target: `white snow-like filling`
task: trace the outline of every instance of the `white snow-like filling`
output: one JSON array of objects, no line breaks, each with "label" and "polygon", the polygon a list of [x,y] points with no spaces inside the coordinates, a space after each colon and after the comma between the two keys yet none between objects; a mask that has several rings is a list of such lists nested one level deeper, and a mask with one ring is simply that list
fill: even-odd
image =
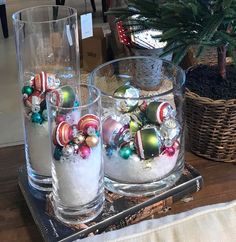
[{"label": "white snow-like filling", "polygon": [[176,150],[175,154],[171,157],[162,154],[157,157],[153,158],[153,159],[150,163],[146,163],[144,160],[140,160],[137,154],[134,154],[127,159],[127,160],[120,157],[117,151],[114,151],[110,159],[104,152],[103,159],[104,157],[105,174],[112,179],[122,182],[127,183],[143,183],[148,182],[155,181],[159,179],[168,174],[175,166],[177,161],[179,150]]},{"label": "white snow-like filling", "polygon": [[38,175],[47,176],[51,176],[51,147],[48,128],[48,124],[49,123],[45,122],[41,125],[33,123],[29,120],[26,119],[25,121],[27,136],[29,157],[29,161],[31,165],[31,167]]},{"label": "white snow-like filling", "polygon": [[[97,144],[99,145],[91,149],[90,156],[86,159],[82,159],[79,155],[75,155],[71,156],[69,160],[64,161],[62,156],[60,161],[54,161],[53,170],[53,181],[58,188],[57,192],[61,203],[65,206],[74,207],[84,205],[90,202],[95,199],[98,193],[100,185],[100,177],[102,165],[101,144]],[[54,171],[56,176],[54,178]]]}]

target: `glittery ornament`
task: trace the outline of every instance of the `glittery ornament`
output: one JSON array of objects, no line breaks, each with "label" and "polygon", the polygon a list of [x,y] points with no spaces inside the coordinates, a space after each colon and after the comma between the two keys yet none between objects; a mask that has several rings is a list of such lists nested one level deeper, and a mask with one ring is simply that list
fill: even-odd
[{"label": "glittery ornament", "polygon": [[95,115],[91,114],[87,114],[87,115],[82,116],[78,123],[78,130],[80,130],[84,132],[86,135],[87,133],[87,132],[89,128],[93,128],[95,130],[99,130],[100,122],[99,117],[98,117]]},{"label": "glittery ornament", "polygon": [[119,151],[119,154],[123,159],[127,159],[131,156],[133,152],[131,148],[126,146],[122,147]]},{"label": "glittery ornament", "polygon": [[64,146],[62,150],[63,156],[68,157],[72,156],[74,152],[74,148],[73,145],[66,145],[65,148]]},{"label": "glittery ornament", "polygon": [[82,134],[77,134],[73,139],[74,143],[78,144],[82,144],[84,142],[85,138]]},{"label": "glittery ornament", "polygon": [[92,127],[89,127],[87,130],[87,134],[91,136],[97,135],[96,134],[96,129]]},{"label": "glittery ornament", "polygon": [[35,123],[41,124],[43,121],[42,115],[39,113],[32,113],[31,118],[32,122]]},{"label": "glittery ornament", "polygon": [[67,122],[63,121],[64,122],[59,123],[55,130],[55,134],[54,141],[55,142],[61,146],[64,146],[68,144],[72,139],[73,138],[72,133],[72,128]]},{"label": "glittery ornament", "polygon": [[146,159],[154,157],[160,154],[162,145],[162,141],[160,133],[155,127],[148,127],[150,128],[145,128],[138,131],[137,132],[135,138],[135,145],[137,149],[137,152],[142,159]]},{"label": "glittery ornament", "polygon": [[47,112],[46,108],[45,111],[44,109],[42,113],[42,117],[46,122],[48,119]]},{"label": "glittery ornament", "polygon": [[71,86],[64,86],[60,88],[51,92],[51,103],[56,106],[67,108],[70,108],[74,106],[74,102],[76,97],[75,92]]},{"label": "glittery ornament", "polygon": [[32,82],[35,88],[39,91],[43,92],[50,91],[59,87],[60,85],[60,80],[56,78],[54,74],[48,73],[42,71],[38,75],[37,73],[32,81]]},{"label": "glittery ornament", "polygon": [[55,147],[54,151],[53,156],[55,160],[60,160],[60,159],[62,155],[62,147],[58,146],[55,146]]},{"label": "glittery ornament", "polygon": [[127,85],[124,85],[115,90],[113,97],[120,97],[123,99],[117,99],[117,109],[121,112],[130,112],[135,109],[138,105],[138,100],[133,100],[129,98],[139,98],[139,90],[134,87],[130,85],[126,84]]},{"label": "glittery ornament", "polygon": [[22,89],[22,94],[27,94],[25,95],[30,96],[33,92],[34,91],[33,87],[29,86],[24,86]]},{"label": "glittery ornament", "polygon": [[170,119],[165,119],[163,123],[161,124],[160,129],[161,134],[164,139],[164,142],[165,146],[172,146],[174,142],[178,137],[180,133],[180,124],[173,118],[168,118]]},{"label": "glittery ornament", "polygon": [[89,156],[91,152],[90,146],[89,148],[87,145],[82,145],[84,146],[79,147],[79,154],[83,159],[87,159]]},{"label": "glittery ornament", "polygon": [[95,136],[88,136],[85,141],[86,141],[86,143],[89,147],[93,147],[97,146],[97,145],[99,141],[97,137]]},{"label": "glittery ornament", "polygon": [[169,102],[160,102],[154,101],[149,104],[146,110],[146,115],[149,121],[150,121],[153,123],[157,123],[161,124],[164,120],[164,119],[169,117],[172,115],[173,109]]}]

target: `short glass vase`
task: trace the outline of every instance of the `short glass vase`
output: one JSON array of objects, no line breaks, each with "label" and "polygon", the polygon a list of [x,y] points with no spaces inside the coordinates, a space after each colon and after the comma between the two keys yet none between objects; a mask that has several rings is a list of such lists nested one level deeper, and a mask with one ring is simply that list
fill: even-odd
[{"label": "short glass vase", "polygon": [[52,164],[52,181],[53,189],[51,198],[55,214],[58,219],[69,224],[73,224],[84,223],[93,219],[102,211],[104,199],[104,171],[101,148],[102,150],[101,125],[100,119],[101,115],[101,110],[100,91],[95,87],[84,85],[79,85],[76,89],[66,85],[54,90],[47,95],[47,100],[49,127],[51,140]]},{"label": "short glass vase", "polygon": [[175,184],[180,177],[184,166],[184,119],[183,115],[184,93],[185,73],[181,68],[165,60],[150,57],[140,56],[117,59],[99,66],[91,73],[89,78],[90,84],[94,85],[101,90],[102,104],[103,111],[102,116],[103,155],[105,170],[105,185],[108,190],[124,195],[131,196],[153,195],[162,192]]}]

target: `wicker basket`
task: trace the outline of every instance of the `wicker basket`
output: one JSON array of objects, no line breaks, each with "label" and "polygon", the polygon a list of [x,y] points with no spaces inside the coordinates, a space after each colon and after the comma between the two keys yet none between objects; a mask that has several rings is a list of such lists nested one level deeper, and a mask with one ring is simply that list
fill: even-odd
[{"label": "wicker basket", "polygon": [[[186,89],[186,120],[188,131],[189,146],[192,152],[202,157],[216,161],[227,162],[236,162],[236,99],[226,100],[214,100],[201,96]],[[216,51],[214,48],[213,53],[208,51],[206,55],[198,62],[194,61],[190,64],[206,64],[211,65],[216,64]]]}]

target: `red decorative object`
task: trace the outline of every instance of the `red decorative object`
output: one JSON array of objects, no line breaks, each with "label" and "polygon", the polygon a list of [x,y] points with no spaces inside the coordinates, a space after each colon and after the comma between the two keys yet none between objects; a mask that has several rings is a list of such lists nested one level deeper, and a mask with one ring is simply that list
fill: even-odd
[{"label": "red decorative object", "polygon": [[120,42],[125,45],[131,45],[131,40],[126,34],[126,30],[123,25],[122,21],[120,21],[116,23],[116,26],[119,39]]}]

